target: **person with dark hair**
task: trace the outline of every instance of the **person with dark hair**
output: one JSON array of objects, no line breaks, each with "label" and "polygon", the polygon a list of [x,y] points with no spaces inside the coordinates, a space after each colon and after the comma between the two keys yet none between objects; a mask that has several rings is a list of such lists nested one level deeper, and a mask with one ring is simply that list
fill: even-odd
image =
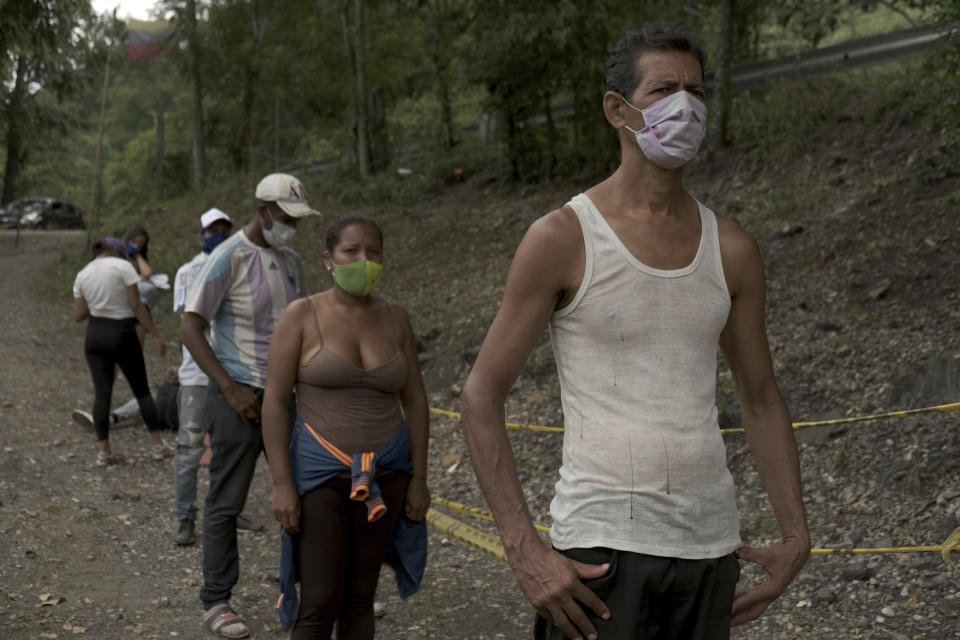
[{"label": "person with dark hair", "polygon": [[109,432],[109,417],[113,386],[117,366],[123,372],[137,401],[153,444],[152,454],[157,459],[170,458],[173,454],[160,435],[161,426],[156,407],[149,388],[142,350],[135,331],[135,323],[139,321],[155,336],[161,357],[165,354],[165,343],[139,299],[136,284],[139,278],[127,258],[126,244],[117,238],[108,237],[93,244],[92,259],[77,275],[73,286],[74,300],[73,318],[77,323],[89,318],[85,342],[85,353],[94,383],[95,395],[93,410],[93,420],[99,444],[96,466],[105,466],[113,461]]},{"label": "person with dark hair", "polygon": [[[189,350],[181,345],[182,359],[178,374],[180,385],[177,399],[178,415],[178,428],[174,483],[175,513],[178,524],[174,539],[176,545],[187,546],[194,544],[195,532],[197,485],[197,474],[201,458],[207,448],[204,441],[208,428],[204,410],[209,379],[194,360]],[[200,271],[213,250],[227,239],[233,225],[229,215],[217,208],[212,208],[200,215],[200,235],[201,251],[177,270],[174,280],[174,312],[182,315],[185,310],[189,293]]]},{"label": "person with dark hair", "polygon": [[152,274],[152,270],[149,264],[148,249],[150,237],[146,229],[140,225],[135,225],[127,230],[124,234],[123,239],[128,244],[128,252],[132,261],[136,264],[139,273],[142,280],[148,280]]},{"label": "person with dark hair", "polygon": [[239,555],[237,541],[237,518],[243,508],[262,446],[260,406],[267,377],[267,354],[274,331],[288,304],[307,295],[304,270],[298,254],[286,246],[295,234],[301,218],[321,215],[309,206],[302,182],[288,174],[269,174],[256,186],[256,212],[242,229],[220,244],[204,263],[191,288],[181,322],[181,340],[208,379],[205,410],[212,452],[209,470],[210,482],[204,508],[203,533],[203,566],[204,582],[200,595],[204,609],[203,620],[210,633],[224,638],[245,638],[250,634],[246,624],[230,607],[229,599],[239,576]]},{"label": "person with dark hair", "polygon": [[[150,237],[144,226],[136,225],[125,231],[122,239],[126,243],[129,260],[133,263],[140,277],[137,287],[139,296],[148,313],[160,301],[160,291],[154,280],[154,273],[148,261],[148,249]],[[139,342],[143,345],[146,333],[146,328],[138,322],[137,331]]]},{"label": "person with dark hair", "polygon": [[[273,510],[284,530],[285,562],[281,571],[282,598],[279,605],[285,629],[294,624],[292,639],[329,639],[336,625],[338,640],[371,640],[374,636],[374,598],[382,562],[391,556],[403,598],[416,591],[426,560],[425,516],[430,500],[426,479],[429,418],[414,334],[407,314],[401,306],[373,295],[383,267],[383,234],[377,225],[366,217],[350,216],[339,219],[327,234],[324,262],[334,281],[332,288],[291,304],[277,326],[268,357],[268,379],[263,402],[264,440],[274,484]],[[295,388],[298,417],[291,432],[288,407]],[[302,602],[297,607],[295,576],[299,576]],[[408,556],[398,551],[412,547],[419,551]]]},{"label": "person with dark hair", "polygon": [[[534,637],[540,640],[566,638],[713,640],[729,638],[730,627],[754,619],[785,590],[809,557],[810,541],[802,498],[798,457],[788,412],[775,379],[765,325],[764,266],[755,240],[733,221],[720,219],[684,189],[683,172],[705,139],[707,118],[702,50],[684,30],[658,21],[626,34],[607,62],[607,89],[602,101],[605,118],[619,134],[621,164],[611,176],[533,223],[515,252],[500,307],[463,389],[462,423],[478,479],[495,516],[511,567],[522,591],[537,610]],[[565,429],[562,462],[552,507],[551,548],[541,542],[531,521],[504,426],[504,399],[545,327],[549,329],[558,370]],[[747,439],[779,525],[782,540],[764,549],[741,545],[734,486],[717,420],[716,387],[718,344],[736,380]],[[740,569],[738,559],[761,564],[766,576],[762,584],[735,595]]]}]

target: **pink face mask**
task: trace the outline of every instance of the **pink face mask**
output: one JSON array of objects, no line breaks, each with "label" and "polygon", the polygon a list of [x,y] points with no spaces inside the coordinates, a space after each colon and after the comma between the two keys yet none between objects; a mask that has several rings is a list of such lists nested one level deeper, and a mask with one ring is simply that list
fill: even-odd
[{"label": "pink face mask", "polygon": [[646,127],[638,131],[625,127],[635,135],[638,145],[644,154],[653,164],[666,169],[674,169],[684,165],[694,157],[706,135],[706,125],[707,109],[705,104],[687,91],[679,91],[655,102],[644,109],[637,108],[623,98],[625,104],[642,113]]}]

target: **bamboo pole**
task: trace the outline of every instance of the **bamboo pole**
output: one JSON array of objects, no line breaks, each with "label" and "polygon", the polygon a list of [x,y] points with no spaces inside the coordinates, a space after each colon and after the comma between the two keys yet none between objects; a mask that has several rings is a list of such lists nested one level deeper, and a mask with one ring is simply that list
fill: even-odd
[{"label": "bamboo pole", "polygon": [[105,122],[105,112],[113,50],[114,46],[114,31],[118,6],[113,9],[108,42],[108,51],[101,97],[97,143],[95,155],[95,162],[90,211],[87,228],[87,249],[89,250],[92,244],[92,232],[94,227],[99,227],[99,216],[100,190],[102,167],[102,145]]}]

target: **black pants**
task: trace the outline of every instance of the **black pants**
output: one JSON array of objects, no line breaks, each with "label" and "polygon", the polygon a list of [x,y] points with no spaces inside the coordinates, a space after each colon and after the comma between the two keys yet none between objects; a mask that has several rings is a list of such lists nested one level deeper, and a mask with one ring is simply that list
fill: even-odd
[{"label": "black pants", "polygon": [[299,571],[301,578],[301,596],[298,620],[291,634],[291,640],[329,640],[336,623],[338,640],[372,640],[374,636],[373,604],[381,565],[405,504],[409,475],[399,471],[390,471],[376,476],[388,513],[373,523],[367,522],[367,509],[364,503],[349,499],[351,478],[338,477],[302,496],[302,515],[298,539]]},{"label": "black pants", "polygon": [[126,378],[137,401],[141,416],[150,431],[160,430],[160,426],[156,407],[149,388],[142,351],[136,332],[136,321],[132,318],[119,320],[91,317],[88,323],[85,342],[85,355],[93,378],[95,393],[93,416],[98,440],[107,440],[109,436],[109,413],[117,364]]},{"label": "black pants", "polygon": [[[587,608],[582,607],[602,640],[728,640],[730,633],[730,615],[735,589],[740,573],[739,560],[732,554],[715,559],[689,560],[654,556],[602,548],[589,548],[558,551],[574,560],[588,564],[611,563],[607,575],[584,582],[609,608],[612,617],[604,621]],[[563,640],[565,634],[537,613],[534,632],[534,640]]]}]

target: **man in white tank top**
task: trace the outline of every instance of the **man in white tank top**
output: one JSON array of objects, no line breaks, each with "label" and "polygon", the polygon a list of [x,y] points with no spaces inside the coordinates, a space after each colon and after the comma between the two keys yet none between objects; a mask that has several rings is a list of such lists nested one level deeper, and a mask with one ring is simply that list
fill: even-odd
[{"label": "man in white tank top", "polygon": [[[775,381],[764,321],[765,293],[763,266],[756,241],[734,222],[718,219],[683,189],[683,166],[694,156],[705,134],[706,109],[702,50],[683,30],[665,23],[651,23],[626,35],[608,60],[604,115],[619,134],[622,159],[613,175],[532,224],[514,255],[500,308],[463,390],[463,424],[476,472],[498,524],[506,552],[521,590],[538,611],[535,638],[627,638],[726,639],[730,627],[758,617],[787,587],[809,556],[810,542],[802,500],[798,458],[788,412]],[[562,464],[552,507],[551,549],[542,542],[531,522],[504,425],[504,399],[545,327],[550,329],[560,382],[565,426]],[[717,421],[715,386],[718,343],[736,380],[747,438],[780,526],[782,543],[765,548],[741,546],[733,486]],[[762,565],[767,577],[761,585],[733,597],[740,567],[737,558]]]}]

